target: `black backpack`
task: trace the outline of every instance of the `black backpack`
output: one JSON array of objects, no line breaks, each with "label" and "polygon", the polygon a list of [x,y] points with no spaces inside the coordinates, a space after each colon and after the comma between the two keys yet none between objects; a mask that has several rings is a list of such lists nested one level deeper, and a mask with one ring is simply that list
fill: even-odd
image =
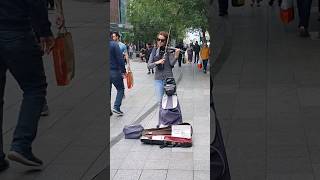
[{"label": "black backpack", "polygon": [[169,77],[165,79],[164,84],[164,89],[165,93],[169,96],[171,96],[175,94],[176,94],[176,83],[174,78],[173,77]]},{"label": "black backpack", "polygon": [[214,114],[214,118],[215,130],[215,135],[214,140],[210,145],[210,179],[213,180],[231,180],[229,168],[223,139],[220,126],[217,117],[212,94],[212,81],[210,77],[211,84],[211,88],[210,86],[211,91],[210,96],[210,107]]}]

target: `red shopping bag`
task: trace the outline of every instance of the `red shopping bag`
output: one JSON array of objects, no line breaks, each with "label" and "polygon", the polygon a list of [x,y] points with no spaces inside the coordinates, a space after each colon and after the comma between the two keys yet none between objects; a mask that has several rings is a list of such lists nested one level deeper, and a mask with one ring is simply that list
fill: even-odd
[{"label": "red shopping bag", "polygon": [[75,72],[75,61],[73,44],[72,37],[71,33],[66,31],[66,28],[64,33],[59,33],[56,39],[55,40],[55,44],[52,51],[53,59],[54,63],[54,67],[57,85],[59,86],[63,86],[68,85],[73,78],[74,78]]},{"label": "red shopping bag", "polygon": [[290,22],[294,20],[294,11],[293,0],[282,0],[280,10],[280,16],[281,20],[284,24],[288,24]]},{"label": "red shopping bag", "polygon": [[133,78],[133,74],[130,67],[129,66],[127,72],[125,76],[126,76],[127,84],[128,89],[131,89],[133,86],[134,82]]}]

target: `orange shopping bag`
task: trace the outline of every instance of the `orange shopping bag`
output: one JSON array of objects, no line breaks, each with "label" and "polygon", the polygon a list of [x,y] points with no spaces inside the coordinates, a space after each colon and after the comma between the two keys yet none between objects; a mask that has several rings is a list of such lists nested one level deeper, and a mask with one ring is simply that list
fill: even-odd
[{"label": "orange shopping bag", "polygon": [[131,89],[132,88],[134,83],[133,74],[131,70],[130,66],[129,66],[125,76],[126,76],[127,84],[128,89]]},{"label": "orange shopping bag", "polygon": [[201,70],[202,68],[202,60],[200,58],[198,61],[197,68],[198,66],[198,70]]},{"label": "orange shopping bag", "polygon": [[281,20],[284,24],[288,24],[290,22],[294,20],[294,11],[293,0],[282,0],[280,10],[280,16]]},{"label": "orange shopping bag", "polygon": [[56,80],[58,86],[63,86],[68,85],[73,78],[74,78],[75,72],[75,61],[73,44],[72,37],[71,33],[66,30],[64,27],[65,31],[64,33],[59,32],[57,37],[55,40],[55,45],[52,52],[53,57]]}]

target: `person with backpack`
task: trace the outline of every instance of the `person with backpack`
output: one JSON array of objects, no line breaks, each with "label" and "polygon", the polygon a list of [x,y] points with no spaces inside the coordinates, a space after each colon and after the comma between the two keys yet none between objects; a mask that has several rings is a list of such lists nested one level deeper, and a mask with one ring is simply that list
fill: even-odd
[{"label": "person with backpack", "polygon": [[162,31],[158,33],[157,38],[157,47],[154,47],[149,58],[148,63],[148,68],[150,69],[155,68],[155,79],[154,83],[157,100],[160,103],[164,93],[164,80],[168,77],[173,77],[173,74],[172,69],[177,61],[179,57],[180,51],[180,49],[175,49],[174,54],[173,53],[165,52],[165,48],[168,40],[169,34],[166,32]]}]

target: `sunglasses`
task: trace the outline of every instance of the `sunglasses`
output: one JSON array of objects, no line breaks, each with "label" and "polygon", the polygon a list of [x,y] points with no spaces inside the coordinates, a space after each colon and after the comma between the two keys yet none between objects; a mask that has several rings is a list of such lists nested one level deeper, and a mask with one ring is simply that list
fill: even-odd
[{"label": "sunglasses", "polygon": [[165,42],[167,40],[165,39],[161,39],[157,38],[157,41]]}]

